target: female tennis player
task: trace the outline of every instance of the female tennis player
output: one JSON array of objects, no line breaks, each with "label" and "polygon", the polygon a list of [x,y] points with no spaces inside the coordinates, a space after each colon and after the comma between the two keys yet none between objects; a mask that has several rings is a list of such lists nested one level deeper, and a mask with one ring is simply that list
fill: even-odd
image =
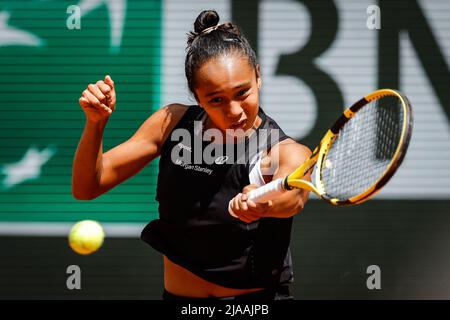
[{"label": "female tennis player", "polygon": [[[276,199],[265,203],[255,203],[247,199],[247,193],[257,187],[288,174],[306,160],[311,153],[309,149],[287,136],[272,118],[266,115],[258,103],[262,82],[255,54],[248,42],[237,26],[231,23],[219,24],[219,17],[216,11],[204,11],[196,19],[193,32],[188,35],[185,69],[188,86],[198,105],[170,104],[157,111],[147,119],[130,139],[106,152],[102,152],[102,137],[107,121],[116,108],[115,84],[109,75],[103,80],[88,86],[79,101],[86,116],[86,124],[73,162],[73,195],[80,200],[94,199],[137,173],[154,159],[160,156],[156,198],[159,203],[160,218],[150,222],[142,232],[141,238],[164,255],[164,286],[163,299],[203,298],[249,300],[290,299],[289,285],[293,280],[293,269],[289,246],[293,216],[302,210],[308,198],[308,192],[303,190],[288,191]],[[230,144],[235,153],[234,161],[225,153],[209,162],[201,159],[195,163],[194,154],[206,155],[212,146],[229,150]],[[244,161],[237,161],[240,150],[248,150],[252,141],[257,141],[257,151],[245,153]],[[201,144],[196,144],[179,137],[187,135],[195,139],[201,136]]]}]

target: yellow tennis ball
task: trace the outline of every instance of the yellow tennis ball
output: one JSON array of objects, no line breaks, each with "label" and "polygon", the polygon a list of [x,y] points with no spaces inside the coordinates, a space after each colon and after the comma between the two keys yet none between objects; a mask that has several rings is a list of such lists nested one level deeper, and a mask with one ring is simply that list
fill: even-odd
[{"label": "yellow tennis ball", "polygon": [[77,223],[73,226],[70,232],[69,237],[69,244],[72,249],[76,252],[83,255],[91,254],[99,249],[103,243],[104,239],[104,232],[102,226],[98,222],[90,220],[85,220]]}]

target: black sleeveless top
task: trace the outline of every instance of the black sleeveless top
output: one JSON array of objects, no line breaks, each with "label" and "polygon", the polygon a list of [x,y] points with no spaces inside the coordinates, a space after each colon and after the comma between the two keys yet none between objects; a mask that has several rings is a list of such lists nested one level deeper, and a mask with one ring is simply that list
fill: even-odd
[{"label": "black sleeveless top", "polygon": [[[178,133],[188,133],[193,137],[201,139],[202,131],[195,136],[194,121],[201,121],[205,111],[197,106],[190,106],[163,145],[160,157],[156,199],[159,203],[160,218],[152,221],[142,230],[141,239],[166,256],[172,261],[204,279],[229,288],[250,288],[263,287],[270,288],[293,281],[292,263],[289,248],[292,218],[263,218],[251,223],[246,223],[230,215],[228,211],[229,201],[249,184],[249,171],[252,165],[251,159],[258,152],[288,138],[273,119],[265,115],[260,107],[259,112],[262,122],[256,132],[241,142],[248,146],[264,128],[268,133],[265,141],[258,144],[258,150],[252,152],[249,147],[246,156],[239,161],[224,161],[224,157],[218,157],[222,161],[208,161],[194,162],[195,142],[184,138],[182,134],[174,135],[176,129]],[[274,143],[271,133],[273,129],[278,130],[279,138]],[[205,151],[210,141],[200,142],[201,151]],[[239,143],[235,143],[234,148],[238,147]],[[191,158],[191,164],[186,159]]]}]

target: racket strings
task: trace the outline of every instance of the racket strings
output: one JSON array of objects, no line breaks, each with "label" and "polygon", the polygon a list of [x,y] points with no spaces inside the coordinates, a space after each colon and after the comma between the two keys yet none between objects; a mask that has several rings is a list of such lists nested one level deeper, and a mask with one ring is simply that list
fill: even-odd
[{"label": "racket strings", "polygon": [[365,192],[371,187],[382,177],[393,158],[400,142],[403,118],[401,101],[397,97],[387,96],[371,102],[358,111],[344,126],[340,131],[338,137],[331,147],[322,164],[321,178],[327,197],[336,198],[343,201],[361,194]]}]

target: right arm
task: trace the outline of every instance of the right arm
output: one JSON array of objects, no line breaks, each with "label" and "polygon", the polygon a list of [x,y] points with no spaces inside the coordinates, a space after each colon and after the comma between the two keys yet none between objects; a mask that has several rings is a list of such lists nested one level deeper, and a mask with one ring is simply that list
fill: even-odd
[{"label": "right arm", "polygon": [[84,130],[74,158],[72,181],[72,193],[75,198],[81,200],[89,200],[94,199],[136,174],[160,154],[160,149],[168,135],[187,109],[185,105],[169,105],[157,111],[147,119],[130,139],[103,154],[102,141],[104,129],[111,113],[105,107],[113,111],[115,107],[115,94],[113,84],[109,86],[114,97],[113,103],[103,95],[109,89],[103,84],[108,83],[105,78],[105,83],[99,82],[94,86],[88,86],[88,91],[80,100],[80,104],[85,112],[87,118]]}]

